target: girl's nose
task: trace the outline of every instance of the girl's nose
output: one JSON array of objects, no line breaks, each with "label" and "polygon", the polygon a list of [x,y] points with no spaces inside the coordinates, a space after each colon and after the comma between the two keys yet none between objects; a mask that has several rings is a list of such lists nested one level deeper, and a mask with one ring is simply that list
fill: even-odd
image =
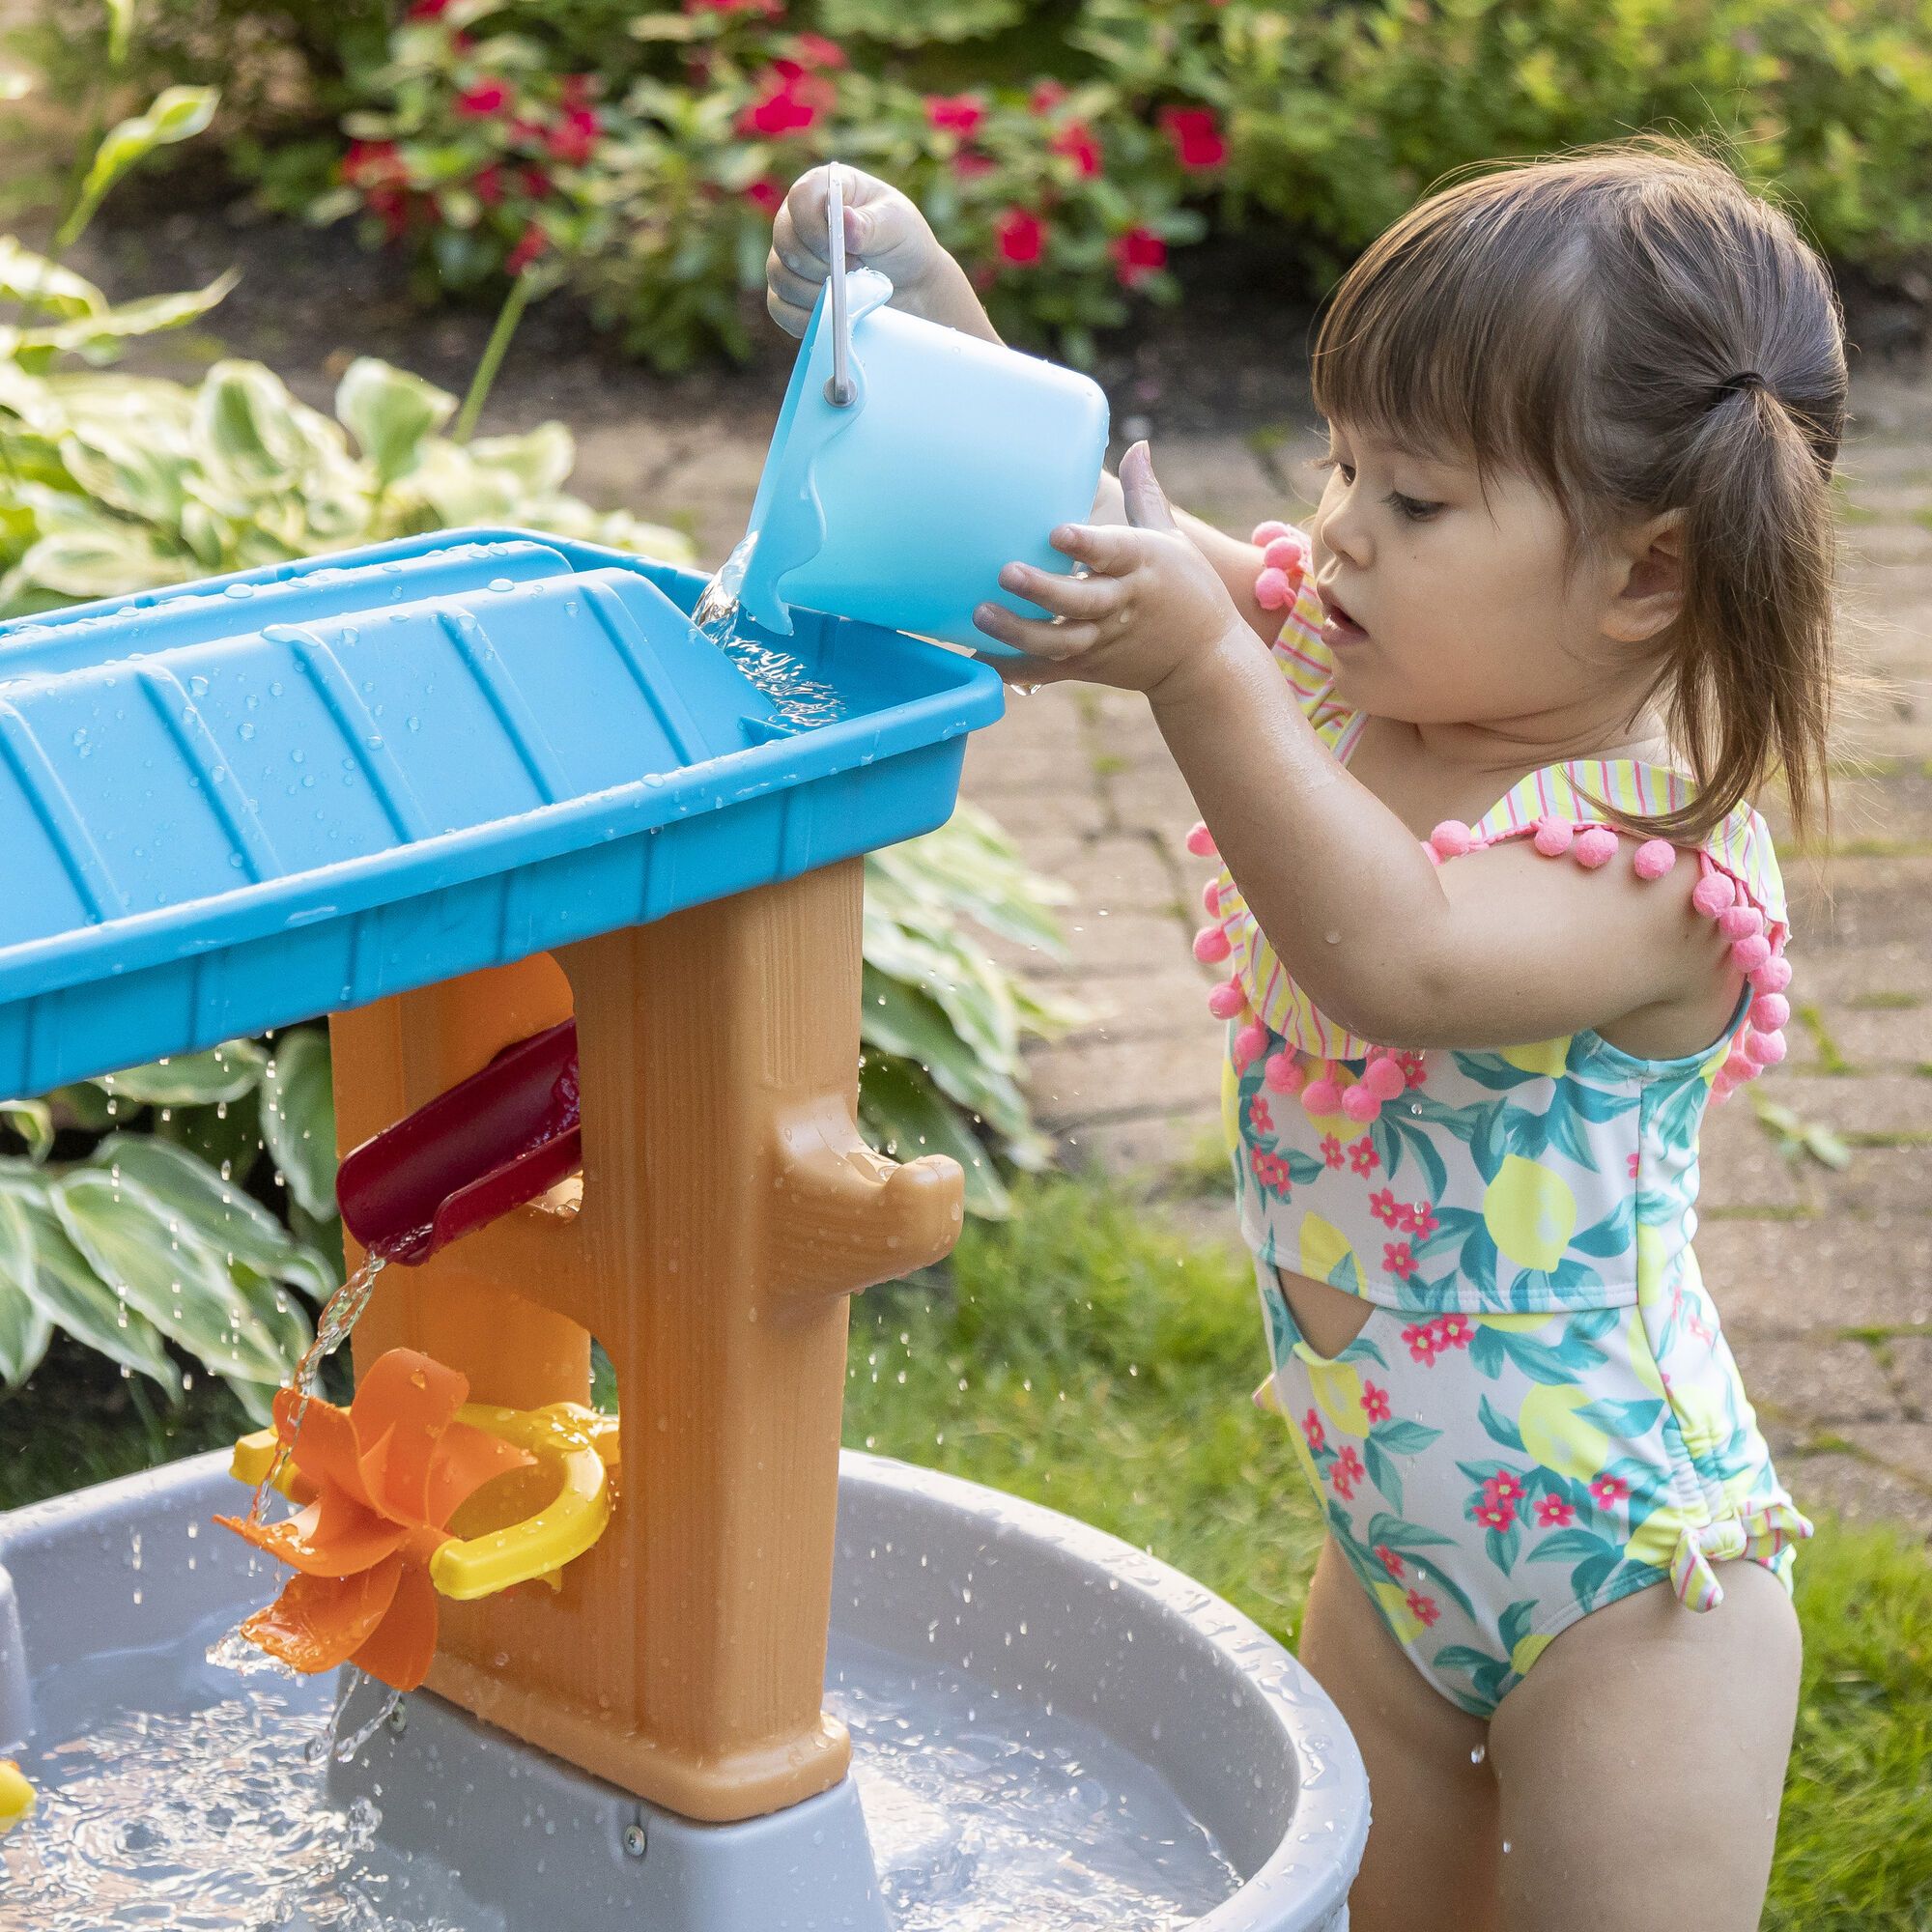
[{"label": "girl's nose", "polygon": [[1349,491],[1322,508],[1316,518],[1312,534],[1316,547],[1347,559],[1358,568],[1365,568],[1371,560],[1371,546],[1365,519],[1355,510],[1356,492]]}]

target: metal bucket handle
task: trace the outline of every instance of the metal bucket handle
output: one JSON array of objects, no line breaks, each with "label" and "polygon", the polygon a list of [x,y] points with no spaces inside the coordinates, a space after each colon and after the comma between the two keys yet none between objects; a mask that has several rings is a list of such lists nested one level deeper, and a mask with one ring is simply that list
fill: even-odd
[{"label": "metal bucket handle", "polygon": [[850,348],[851,330],[848,305],[843,220],[843,191],[837,163],[828,166],[828,217],[830,251],[829,297],[831,309],[833,370],[825,384],[825,399],[835,407],[846,408],[856,401],[856,390],[850,376]]}]

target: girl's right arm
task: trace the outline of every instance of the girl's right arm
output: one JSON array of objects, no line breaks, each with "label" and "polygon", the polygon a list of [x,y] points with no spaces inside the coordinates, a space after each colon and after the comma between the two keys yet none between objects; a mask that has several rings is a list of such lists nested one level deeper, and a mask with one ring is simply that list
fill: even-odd
[{"label": "girl's right arm", "polygon": [[[918,207],[898,189],[847,164],[839,164],[845,206],[845,244],[849,259],[877,269],[894,283],[892,306],[997,344],[1001,340],[962,268],[940,244]],[[768,265],[767,310],[786,332],[802,337],[830,268],[827,207],[829,167],[819,166],[801,176],[789,190],[776,219]],[[1271,641],[1280,628],[1280,613],[1266,613],[1256,600],[1255,584],[1261,566],[1256,547],[1179,509],[1176,520],[1218,572],[1245,620],[1265,640]],[[1089,522],[1122,525],[1128,522],[1117,475],[1104,471]]]}]

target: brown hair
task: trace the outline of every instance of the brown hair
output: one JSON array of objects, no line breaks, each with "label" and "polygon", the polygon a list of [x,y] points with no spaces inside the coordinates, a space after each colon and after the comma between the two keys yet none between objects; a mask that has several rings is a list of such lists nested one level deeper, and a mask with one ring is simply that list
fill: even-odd
[{"label": "brown hair", "polygon": [[1624,523],[1681,508],[1686,596],[1681,616],[1648,646],[1646,702],[1658,701],[1699,789],[1683,810],[1643,820],[1605,808],[1611,820],[1692,843],[1781,770],[1800,835],[1816,806],[1830,812],[1826,750],[1834,682],[1834,526],[1829,491],[1844,424],[1847,383],[1841,308],[1824,266],[1785,213],[1751,192],[1720,159],[1675,136],[1646,135],[1483,173],[1440,189],[1379,237],[1332,293],[1312,354],[1315,403],[1322,414],[1398,440],[1469,452],[1483,476],[1504,468],[1531,476],[1561,507],[1572,530],[1571,562]]}]

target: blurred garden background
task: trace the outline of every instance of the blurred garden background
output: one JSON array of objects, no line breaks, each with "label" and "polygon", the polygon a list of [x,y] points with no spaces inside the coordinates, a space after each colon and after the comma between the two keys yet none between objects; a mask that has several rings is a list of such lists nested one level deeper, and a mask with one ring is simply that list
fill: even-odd
[{"label": "blurred garden background", "polygon": [[[1847,626],[1876,688],[1842,723],[1832,843],[1783,849],[1796,907],[1793,1057],[1709,1126],[1699,1252],[1788,1482],[1826,1525],[1799,1567],[1808,1677],[1769,1925],[1932,1926],[1932,0],[697,0],[641,13],[599,1],[0,0],[0,614],[12,615],[446,525],[517,522],[713,566],[741,532],[792,354],[761,302],[771,217],[789,181],[817,160],[842,158],[903,186],[964,264],[1009,340],[1092,367],[1111,393],[1118,446],[1148,434],[1171,497],[1231,529],[1307,509],[1309,318],[1354,252],[1451,169],[1657,127],[1707,139],[1798,217],[1840,277],[1854,348],[1854,421],[1842,479]],[[1199,878],[1179,846],[1194,810],[1139,704],[1114,694],[1050,689],[973,742],[962,812],[944,832],[869,861],[864,1118],[881,1146],[952,1152],[969,1166],[974,1219],[954,1263],[856,1305],[847,1439],[1001,1484],[1148,1545],[1289,1636],[1320,1527],[1284,1438],[1246,1400],[1265,1362],[1215,1131],[1216,1038],[1189,946]],[[0,1107],[0,1508],[225,1442],[263,1415],[341,1272],[326,1033],[319,1022]]]}]

